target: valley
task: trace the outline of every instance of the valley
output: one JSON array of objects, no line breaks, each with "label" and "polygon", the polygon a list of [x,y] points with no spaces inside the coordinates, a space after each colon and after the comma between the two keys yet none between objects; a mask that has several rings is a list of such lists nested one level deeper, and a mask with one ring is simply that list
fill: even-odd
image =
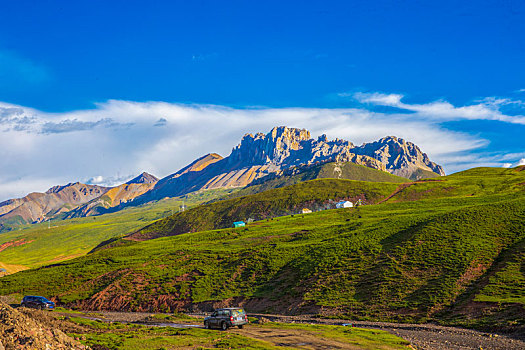
[{"label": "valley", "polygon": [[[269,135],[246,136],[230,157],[206,156],[160,181],[145,172],[127,184],[103,190],[104,194],[44,222],[32,224],[11,222],[0,236],[0,294],[11,300],[19,300],[25,295],[45,295],[66,311],[149,313],[178,315],[209,312],[219,307],[241,306],[251,314],[274,315],[280,323],[289,318],[297,322],[337,324],[346,322],[385,329],[425,348],[440,349],[444,342],[474,341],[456,328],[451,328],[434,343],[422,339],[439,327],[460,327],[500,334],[519,340],[525,329],[525,166],[510,168],[475,168],[446,176],[430,175],[428,169],[409,166],[397,173],[342,160],[331,161],[334,148],[347,155],[351,145],[345,141],[312,140],[304,131],[275,128]],[[85,337],[91,345],[119,339],[121,331],[135,339],[170,338],[181,331],[144,329],[138,333],[124,325]],[[265,332],[283,332],[282,339],[319,331],[312,324],[286,333],[282,324],[272,331],[237,331],[236,345],[244,336],[278,346]],[[327,141],[332,150],[314,154],[328,159],[272,168],[273,161],[286,162],[304,154],[305,147],[327,148]],[[47,192],[61,193],[84,187],[80,184],[70,184]],[[258,156],[272,154],[272,161],[266,165],[258,165]],[[225,174],[215,178],[232,159],[239,160]],[[350,201],[352,207],[336,209],[336,203]],[[185,330],[207,338],[200,330]],[[242,222],[241,227],[233,227],[233,222]],[[407,347],[404,342],[391,348]]]},{"label": "valley", "polygon": [[[403,322],[439,322],[444,324],[511,331],[523,330],[523,273],[519,271],[523,259],[525,200],[523,194],[524,168],[506,169],[478,168],[434,180],[416,182],[399,190],[399,184],[367,183],[348,180],[314,180],[282,188],[200,206],[161,220],[144,229],[146,233],[154,230],[157,238],[146,236],[139,240],[133,235],[122,238],[85,256],[3,277],[0,286],[0,294],[16,296],[27,294],[49,295],[61,305],[88,310],[169,311],[206,311],[226,305],[240,305],[251,311],[288,314],[315,313],[325,317],[346,317],[356,320],[375,320]],[[371,204],[349,209],[325,210],[309,214],[297,214],[261,219],[241,228],[201,229],[186,233],[171,231],[184,223],[215,222],[222,214],[218,208],[288,208],[295,203],[304,204],[300,194],[323,202],[327,198],[321,189],[326,189],[331,197],[348,197],[357,189],[366,195]],[[230,217],[243,219],[250,212],[242,211]]]}]

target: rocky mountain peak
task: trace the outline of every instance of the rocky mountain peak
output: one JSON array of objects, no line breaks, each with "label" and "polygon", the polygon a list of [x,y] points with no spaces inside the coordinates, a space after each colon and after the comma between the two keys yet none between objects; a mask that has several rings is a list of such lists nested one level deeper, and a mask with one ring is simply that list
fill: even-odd
[{"label": "rocky mountain peak", "polygon": [[126,183],[127,184],[149,184],[156,183],[159,179],[153,175],[146,172],[144,172],[139,175]]},{"label": "rocky mountain peak", "polygon": [[282,164],[289,157],[291,153],[298,151],[304,148],[306,142],[310,142],[310,132],[304,129],[291,128],[283,126],[278,127],[274,127],[268,134],[258,133],[254,135],[250,134],[246,134],[242,139],[240,144],[233,149],[230,158],[230,163],[242,162],[251,165],[276,164]]},{"label": "rocky mountain peak", "polygon": [[235,167],[259,166],[266,165],[276,168],[284,168],[296,165],[312,164],[317,162],[334,161],[344,162],[349,161],[386,171],[408,178],[413,177],[414,172],[427,171],[442,175],[446,174],[440,166],[430,161],[427,155],[420,150],[418,146],[401,138],[393,136],[388,136],[374,142],[356,146],[351,142],[341,139],[329,140],[326,135],[321,135],[316,140],[312,139],[309,130],[281,126],[272,128],[268,134],[245,134],[240,144],[233,149],[231,155],[227,158],[227,163]]},{"label": "rocky mountain peak", "polygon": [[371,143],[366,143],[353,149],[356,154],[369,155],[385,164],[386,170],[396,175],[406,177],[410,177],[410,173],[413,173],[417,168],[433,172],[443,176],[445,173],[442,167],[430,160],[427,154],[422,152],[420,148],[415,144],[394,136],[388,136]]}]

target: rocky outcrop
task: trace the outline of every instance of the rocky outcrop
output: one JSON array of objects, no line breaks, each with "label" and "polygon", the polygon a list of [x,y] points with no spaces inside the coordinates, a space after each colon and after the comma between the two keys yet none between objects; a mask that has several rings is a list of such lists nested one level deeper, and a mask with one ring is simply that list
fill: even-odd
[{"label": "rocky outcrop", "polygon": [[84,346],[61,331],[52,327],[46,326],[5,304],[0,301],[0,349],[53,349],[62,350],[89,349],[89,347]]},{"label": "rocky outcrop", "polygon": [[352,151],[355,147],[351,142],[339,139],[328,140],[325,134],[315,140],[310,137],[310,132],[304,129],[299,129],[284,127],[275,127],[267,135],[260,133],[254,135],[246,134],[239,145],[233,149],[231,154],[228,158],[228,164],[237,166],[272,165],[280,169],[301,165],[307,165],[321,162],[332,161],[351,162],[382,170],[387,169],[381,162],[365,154],[359,155]]},{"label": "rocky outcrop", "polygon": [[352,150],[354,153],[368,156],[378,160],[385,165],[386,171],[399,176],[408,178],[412,178],[415,173],[419,170],[423,170],[434,173],[441,176],[445,175],[443,168],[430,160],[428,156],[420,150],[418,146],[403,139],[392,136],[390,136],[371,143],[366,143],[361,146],[357,147]]}]

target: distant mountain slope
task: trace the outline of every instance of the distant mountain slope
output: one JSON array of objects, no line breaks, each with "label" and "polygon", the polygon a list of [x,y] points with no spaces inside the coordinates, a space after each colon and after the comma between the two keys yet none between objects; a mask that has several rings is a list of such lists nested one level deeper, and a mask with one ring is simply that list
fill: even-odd
[{"label": "distant mountain slope", "polygon": [[10,200],[0,203],[0,220],[5,221],[10,220],[17,221],[21,223],[31,223],[44,221],[49,216],[53,216],[70,210],[95,198],[99,197],[107,192],[110,188],[94,185],[88,185],[77,182],[68,184],[63,186],[54,186],[44,193],[32,193],[22,198]]},{"label": "distant mountain slope", "polygon": [[319,179],[326,179],[330,178],[374,182],[404,183],[411,182],[408,179],[396,176],[389,173],[349,162],[338,163],[332,162],[316,165],[293,167],[277,173],[273,173],[253,181],[253,182],[244,188],[237,191],[228,196],[223,198],[224,199],[243,196],[262,192],[274,188],[279,188],[310,180]]},{"label": "distant mountain slope", "polygon": [[179,171],[160,180],[155,187],[141,198],[140,203],[169,196],[175,196],[202,189],[229,188],[244,187],[256,180],[271,174],[278,173],[293,167],[313,165],[317,163],[334,162],[342,163],[349,162],[384,171],[412,179],[416,179],[444,175],[443,169],[438,165],[430,161],[427,155],[414,144],[395,137],[386,137],[378,141],[360,146],[356,146],[348,141],[338,139],[328,140],[325,134],[314,141],[307,130],[284,127],[275,127],[267,134],[246,134],[228,157],[224,158],[216,154],[206,155]]},{"label": "distant mountain slope", "polygon": [[84,184],[78,182],[60,186],[54,186],[44,193],[32,193],[22,198],[8,200],[0,204],[0,230],[3,225],[15,224],[36,223],[55,218],[66,218],[101,214],[109,209],[130,201],[152,189],[158,180],[155,176],[145,172],[126,183],[116,187],[107,187]]},{"label": "distant mountain slope", "polygon": [[109,189],[105,194],[66,213],[65,218],[81,217],[98,215],[119,210],[127,203],[142,195],[150,190],[154,187],[158,180],[154,175],[144,172],[142,174],[124,184]]}]

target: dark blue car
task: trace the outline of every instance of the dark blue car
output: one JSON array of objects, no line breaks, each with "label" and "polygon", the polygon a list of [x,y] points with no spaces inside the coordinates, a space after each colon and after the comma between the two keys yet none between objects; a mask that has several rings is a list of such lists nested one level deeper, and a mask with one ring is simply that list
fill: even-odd
[{"label": "dark blue car", "polygon": [[241,329],[242,329],[244,325],[248,323],[248,319],[245,310],[241,308],[221,308],[223,309],[218,309],[209,316],[204,319],[204,325],[206,329],[215,328],[219,328],[223,330],[227,330],[228,328],[236,326]]},{"label": "dark blue car", "polygon": [[40,309],[44,309],[53,310],[55,307],[55,303],[41,296],[25,296],[21,302],[21,306],[26,307]]}]

